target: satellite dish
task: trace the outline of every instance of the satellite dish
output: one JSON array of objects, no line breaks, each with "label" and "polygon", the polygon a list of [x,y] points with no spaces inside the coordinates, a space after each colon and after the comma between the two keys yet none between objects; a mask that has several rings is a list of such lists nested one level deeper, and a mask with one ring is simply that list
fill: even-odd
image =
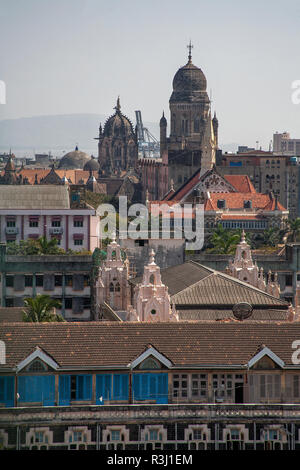
[{"label": "satellite dish", "polygon": [[234,317],[241,321],[246,319],[250,317],[251,316],[253,312],[253,308],[251,304],[244,302],[240,302],[242,303],[235,304],[232,309]]}]

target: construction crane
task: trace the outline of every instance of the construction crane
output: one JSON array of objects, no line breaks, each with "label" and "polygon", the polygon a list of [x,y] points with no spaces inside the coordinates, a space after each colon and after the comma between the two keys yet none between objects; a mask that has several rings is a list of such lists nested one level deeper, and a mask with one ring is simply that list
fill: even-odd
[{"label": "construction crane", "polygon": [[140,110],[135,111],[136,117],[137,132],[138,140],[139,151],[141,152],[143,156],[152,157],[158,157],[160,154],[160,145],[157,139],[151,133],[143,124],[141,112]]}]

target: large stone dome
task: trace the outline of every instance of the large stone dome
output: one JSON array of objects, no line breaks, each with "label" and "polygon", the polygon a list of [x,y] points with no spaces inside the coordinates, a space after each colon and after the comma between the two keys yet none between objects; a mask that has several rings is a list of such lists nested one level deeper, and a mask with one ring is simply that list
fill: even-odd
[{"label": "large stone dome", "polygon": [[207,83],[206,78],[202,70],[193,64],[189,58],[188,63],[184,66],[179,69],[176,73],[173,80],[173,92],[171,96],[170,101],[196,101],[202,97],[206,93]]},{"label": "large stone dome", "polygon": [[74,151],[69,152],[61,158],[58,168],[61,169],[83,169],[86,163],[90,161],[90,156],[84,152],[78,150],[77,146]]},{"label": "large stone dome", "polygon": [[119,97],[117,101],[117,105],[115,108],[116,111],[115,114],[109,117],[104,126],[103,133],[103,137],[119,137],[133,135],[134,133],[133,126],[130,120],[124,115],[121,112],[120,99],[119,101]]},{"label": "large stone dome", "polygon": [[83,168],[83,170],[88,171],[92,170],[93,171],[98,171],[100,168],[100,166],[97,160],[93,157],[88,161],[86,162]]}]

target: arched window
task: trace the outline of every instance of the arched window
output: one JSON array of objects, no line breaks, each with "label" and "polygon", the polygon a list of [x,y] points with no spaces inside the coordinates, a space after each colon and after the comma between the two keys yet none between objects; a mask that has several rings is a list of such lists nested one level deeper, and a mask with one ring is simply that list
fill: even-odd
[{"label": "arched window", "polygon": [[120,292],[120,285],[118,281],[115,286],[115,292]]},{"label": "arched window", "polygon": [[154,284],[154,275],[152,274],[149,279],[149,283],[152,284]]},{"label": "arched window", "polygon": [[110,283],[109,288],[110,292],[114,292],[114,284],[112,283]]}]

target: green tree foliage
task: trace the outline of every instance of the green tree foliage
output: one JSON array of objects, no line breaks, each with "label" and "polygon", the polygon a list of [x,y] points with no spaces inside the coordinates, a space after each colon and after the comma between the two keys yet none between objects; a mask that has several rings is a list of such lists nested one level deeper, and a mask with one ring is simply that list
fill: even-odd
[{"label": "green tree foliage", "polygon": [[241,233],[237,230],[235,231],[225,230],[220,223],[217,228],[211,236],[209,242],[209,244],[213,246],[206,251],[211,253],[222,254],[232,254],[235,252],[237,244],[239,243],[241,238]]},{"label": "green tree foliage", "polygon": [[36,240],[30,239],[25,240],[21,240],[19,244],[15,242],[9,243],[7,249],[7,254],[12,255],[44,255],[65,254],[65,251],[58,246],[58,243],[56,238],[49,240],[44,236]]},{"label": "green tree foliage", "polygon": [[24,300],[25,310],[23,310],[23,322],[65,322],[64,318],[60,315],[55,313],[55,308],[61,308],[61,304],[58,300],[54,299],[47,295],[38,295],[33,298],[25,298]]},{"label": "green tree foliage", "polygon": [[300,231],[300,218],[297,218],[293,220],[291,218],[288,222],[288,228],[287,233],[288,241],[296,242],[299,241]]}]

